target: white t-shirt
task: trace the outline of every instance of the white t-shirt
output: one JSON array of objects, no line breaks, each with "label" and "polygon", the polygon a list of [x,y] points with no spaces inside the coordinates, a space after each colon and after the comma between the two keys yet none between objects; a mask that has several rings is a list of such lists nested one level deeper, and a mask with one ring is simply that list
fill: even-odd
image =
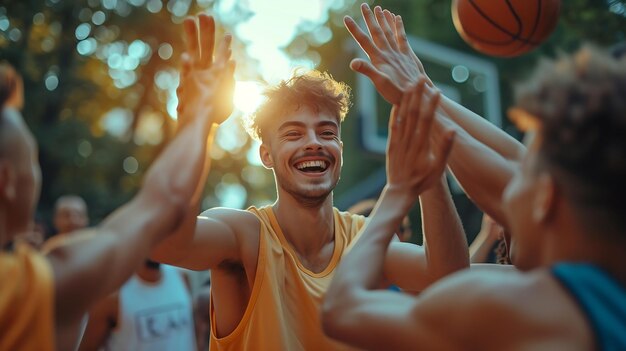
[{"label": "white t-shirt", "polygon": [[135,275],[120,288],[119,299],[120,307],[119,311],[118,324],[109,337],[105,350],[116,351],[159,351],[164,350],[189,351],[196,350],[191,297],[179,272],[173,267],[161,264],[162,276],[159,282],[155,283],[145,282]]}]

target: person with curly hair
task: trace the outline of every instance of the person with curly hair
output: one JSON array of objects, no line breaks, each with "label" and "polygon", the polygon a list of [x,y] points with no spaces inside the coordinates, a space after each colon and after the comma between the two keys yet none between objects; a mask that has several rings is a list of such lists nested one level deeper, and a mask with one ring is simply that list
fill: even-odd
[{"label": "person with curly hair", "polygon": [[[517,88],[517,104],[509,113],[520,129],[531,134],[520,154],[496,128],[475,128],[479,123],[463,123],[472,117],[453,115],[463,108],[443,100],[435,124],[442,125],[460,121],[455,129],[457,136],[448,161],[448,166],[462,168],[462,187],[485,193],[482,199],[491,202],[484,208],[493,210],[513,240],[512,257],[515,266],[483,265],[440,280],[416,297],[372,289],[380,276],[385,255],[394,230],[406,211],[398,210],[393,215],[374,213],[359,242],[344,259],[327,294],[323,309],[323,325],[327,335],[355,346],[368,349],[425,350],[626,350],[626,266],[622,260],[626,252],[625,180],[626,176],[626,62],[587,45],[574,54],[543,62],[528,83]],[[416,56],[408,45],[400,17],[378,8],[372,12],[365,4],[363,10],[371,37],[361,31],[351,19],[346,19],[347,26],[372,60],[353,62],[353,67],[369,76],[383,96],[395,103],[404,96],[402,84],[411,85],[411,79],[428,80]],[[494,171],[505,184],[502,191],[485,177]],[[441,136],[435,133],[425,134],[424,138],[437,140]]]},{"label": "person with curly hair", "polygon": [[[365,220],[363,216],[342,212],[333,207],[333,191],[339,179],[343,161],[343,143],[341,139],[341,124],[349,108],[349,88],[326,73],[311,71],[298,73],[266,91],[267,101],[244,123],[251,136],[261,141],[259,155],[264,166],[273,171],[277,194],[276,202],[271,205],[245,209],[213,208],[189,218],[184,229],[158,247],[152,255],[152,260],[193,270],[212,269],[210,350],[346,350],[350,347],[325,336],[321,328],[320,306],[338,264],[358,239]],[[408,291],[421,291],[429,284],[446,275],[469,266],[467,243],[444,179],[437,170],[424,168],[425,177],[415,179],[410,190],[423,189],[435,179],[433,188],[425,192],[421,200],[426,204],[425,219],[433,229],[431,233],[447,233],[443,235],[428,236],[425,247],[399,242],[390,246],[385,269],[385,280]],[[393,193],[399,203],[404,194],[398,186]],[[416,157],[407,151],[405,161]],[[433,214],[448,213],[444,219]]]}]

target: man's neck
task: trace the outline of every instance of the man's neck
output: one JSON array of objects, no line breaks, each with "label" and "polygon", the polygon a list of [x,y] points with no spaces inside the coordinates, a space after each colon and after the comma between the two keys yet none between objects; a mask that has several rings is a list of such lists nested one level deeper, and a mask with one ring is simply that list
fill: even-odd
[{"label": "man's neck", "polygon": [[0,211],[0,252],[6,248],[11,246],[15,239],[21,232],[14,229],[16,228],[10,226],[7,219],[7,215],[5,211]]},{"label": "man's neck", "polygon": [[559,235],[549,234],[550,239],[546,242],[544,264],[550,266],[559,262],[584,263],[591,263],[605,270],[621,283],[624,286],[626,286],[626,267],[623,263],[624,256],[626,256],[626,240],[616,241],[599,237],[607,233],[586,233],[578,226],[573,226],[562,230],[567,236]]},{"label": "man's neck", "polygon": [[150,283],[157,283],[161,280],[162,274],[162,272],[160,268],[154,268],[148,267],[144,264],[136,273],[139,278],[145,282]]},{"label": "man's neck", "polygon": [[332,193],[324,200],[319,202],[316,206],[311,206],[309,202],[305,204],[289,195],[281,196],[273,206],[273,210],[285,237],[290,244],[301,257],[315,257],[328,245],[334,243],[334,219]]}]

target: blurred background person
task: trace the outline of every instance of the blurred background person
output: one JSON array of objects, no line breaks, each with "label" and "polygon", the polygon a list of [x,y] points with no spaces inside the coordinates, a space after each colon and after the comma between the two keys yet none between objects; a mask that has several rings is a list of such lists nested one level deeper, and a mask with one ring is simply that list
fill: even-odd
[{"label": "blurred background person", "polygon": [[119,351],[125,350],[134,351],[155,351],[166,350],[189,351],[196,350],[196,343],[191,295],[182,274],[177,268],[146,260],[140,269],[123,285],[119,291],[96,304],[89,312],[89,321],[79,349],[83,351],[96,350]]},{"label": "blurred background person", "polygon": [[66,240],[71,233],[81,229],[85,228],[89,225],[88,210],[87,205],[83,198],[77,195],[63,195],[55,202],[53,219],[54,229],[56,230],[56,234],[47,240],[42,247],[43,252],[48,252]]},{"label": "blurred background person", "polygon": [[40,217],[38,215],[34,222],[32,229],[16,237],[16,240],[24,241],[34,249],[39,250],[41,249],[47,237],[49,231],[45,221]]},{"label": "blurred background person", "polygon": [[511,264],[508,255],[507,245],[504,239],[504,229],[490,217],[485,214],[483,216],[481,229],[469,247],[471,263],[488,263]]}]

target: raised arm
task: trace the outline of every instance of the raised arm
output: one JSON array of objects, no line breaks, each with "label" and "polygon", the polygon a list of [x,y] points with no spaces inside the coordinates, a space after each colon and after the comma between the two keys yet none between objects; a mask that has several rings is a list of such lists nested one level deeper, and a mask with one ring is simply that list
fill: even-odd
[{"label": "raised arm", "polygon": [[[387,184],[384,189],[358,243],[344,258],[338,269],[326,296],[323,308],[323,320],[324,328],[331,336],[352,341],[352,336],[359,334],[360,327],[355,315],[368,319],[370,314],[362,312],[379,307],[365,308],[359,303],[379,293],[373,291],[384,274],[387,249],[397,227],[419,195],[441,179],[447,158],[455,134],[451,133],[439,143],[435,145],[428,136],[439,98],[438,92],[423,94],[425,83],[423,79],[416,87],[404,95],[399,107],[394,106],[390,120],[390,133],[387,150]],[[466,248],[458,256],[465,257],[462,266],[469,266]],[[385,324],[387,320],[381,319],[378,323]],[[426,101],[421,104],[422,94]],[[412,279],[421,279],[418,275]]]},{"label": "raised arm", "polygon": [[[370,35],[366,34],[351,17],[345,16],[344,22],[348,30],[369,58],[369,61],[358,58],[351,62],[350,67],[357,72],[365,75],[372,81],[376,88],[387,101],[393,104],[399,103],[402,93],[410,84],[415,84],[420,77],[425,77],[431,86],[433,84],[424,69],[422,63],[409,44],[401,16],[395,15],[377,5],[373,12],[367,4],[362,4],[361,9],[364,20]],[[479,141],[508,159],[520,160],[525,151],[525,147],[503,131],[475,113],[443,95],[440,107],[440,112],[445,115]]]},{"label": "raised arm", "polygon": [[[192,81],[185,87],[192,93],[183,116],[186,122],[174,139],[154,162],[145,176],[143,186],[135,197],[104,220],[102,224],[86,233],[80,234],[67,244],[53,249],[48,257],[53,269],[55,284],[55,305],[57,327],[67,324],[75,323],[94,302],[105,297],[120,287],[144,260],[155,245],[169,234],[178,229],[184,222],[185,215],[190,209],[190,204],[199,197],[199,190],[205,181],[209,137],[215,127],[215,123],[223,120],[226,116],[220,114],[216,100],[222,90],[231,88],[234,65],[230,60],[229,40],[225,40],[219,55],[206,73],[205,79]],[[201,16],[200,21],[207,21],[209,16]]]},{"label": "raised arm", "polygon": [[[199,216],[200,208],[200,200],[199,196],[193,199],[190,209],[186,213],[182,224],[175,233],[161,242],[151,253],[151,259],[160,262],[190,269],[198,270],[215,268],[224,261],[235,262],[240,262],[240,248],[238,242],[236,228],[256,225],[254,216],[244,211],[218,208],[206,211]],[[202,82],[211,79],[213,40],[215,25],[211,18],[207,16],[204,22],[200,16],[199,27],[192,21],[185,22],[185,30],[188,47],[188,51],[184,56],[185,62],[181,76],[181,84],[177,92],[179,99],[178,113],[186,111],[190,101],[196,94],[188,88],[198,85],[202,86]],[[232,112],[232,85],[228,89],[222,89],[217,100],[227,102],[226,106],[222,105],[220,115],[226,117]],[[230,48],[223,45],[216,55],[230,55]],[[209,169],[209,159],[203,169],[203,180]],[[198,187],[199,195],[206,185],[202,182]],[[206,147],[210,149],[213,144],[210,140]]]},{"label": "raised arm", "polygon": [[414,244],[395,241],[390,243],[385,259],[384,272],[386,280],[398,286],[406,291],[415,292],[422,291],[431,284],[449,274],[468,267],[467,246],[465,234],[447,186],[446,179],[443,177],[420,196],[420,206],[422,213],[422,226],[424,247],[419,247]]},{"label": "raised arm", "polygon": [[468,250],[466,236],[459,217],[451,197],[445,177],[441,177],[433,186],[425,191],[419,198],[422,217],[423,247],[417,247],[413,244],[394,241],[390,243],[385,259],[384,272],[386,280],[400,287],[405,291],[416,292],[422,291],[433,283],[447,275],[469,266]]},{"label": "raised arm", "polygon": [[[457,130],[457,141],[448,162],[453,173],[469,196],[482,209],[505,226],[505,219],[499,211],[499,203],[504,187],[512,177],[512,171],[525,151],[523,145],[489,122],[457,103],[443,96],[438,113],[436,125],[444,125]],[[409,44],[401,17],[379,7],[372,11],[367,4],[362,4],[361,9],[369,34],[365,33],[352,18],[347,16],[344,21],[349,32],[371,60],[354,59],[350,65],[353,70],[368,77],[382,96],[392,104],[397,104],[405,88],[423,77],[432,85],[419,59]]]}]

